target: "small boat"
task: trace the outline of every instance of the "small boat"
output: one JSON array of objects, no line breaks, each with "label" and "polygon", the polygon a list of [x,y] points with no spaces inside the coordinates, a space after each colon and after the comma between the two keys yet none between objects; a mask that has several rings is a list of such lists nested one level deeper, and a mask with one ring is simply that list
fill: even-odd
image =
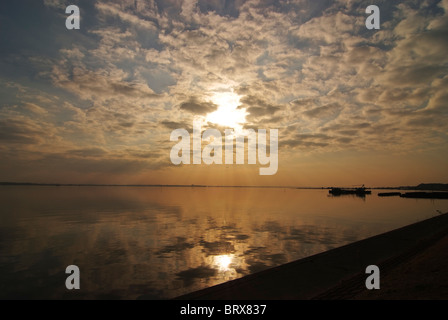
[{"label": "small boat", "polygon": [[351,188],[346,189],[340,188],[331,188],[329,191],[329,193],[335,196],[344,195],[354,195],[363,196],[367,194],[371,194],[371,191],[366,189],[365,187],[359,187],[361,188],[357,188],[349,189]]}]

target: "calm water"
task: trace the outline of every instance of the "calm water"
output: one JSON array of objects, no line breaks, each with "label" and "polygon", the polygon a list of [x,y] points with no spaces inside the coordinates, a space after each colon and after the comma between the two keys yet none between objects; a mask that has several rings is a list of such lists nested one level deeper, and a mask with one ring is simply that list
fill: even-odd
[{"label": "calm water", "polygon": [[[364,199],[350,196],[329,197],[327,190],[224,188],[91,187],[0,187],[1,212],[0,217],[0,298],[24,298],[67,299],[76,298],[167,299],[330,249],[437,215],[436,210],[448,212],[448,200],[380,198],[375,191]],[[72,264],[78,265],[81,273],[81,290],[65,290],[65,267]]]}]

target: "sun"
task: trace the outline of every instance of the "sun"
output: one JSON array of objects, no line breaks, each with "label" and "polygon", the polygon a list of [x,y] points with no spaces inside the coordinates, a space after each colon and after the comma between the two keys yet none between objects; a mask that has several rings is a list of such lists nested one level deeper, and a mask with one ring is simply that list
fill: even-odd
[{"label": "sun", "polygon": [[241,129],[243,124],[246,122],[246,108],[238,108],[240,105],[240,96],[232,91],[229,92],[214,92],[211,98],[212,102],[218,106],[217,110],[211,113],[206,116],[206,121],[223,126],[228,127],[235,129]]}]

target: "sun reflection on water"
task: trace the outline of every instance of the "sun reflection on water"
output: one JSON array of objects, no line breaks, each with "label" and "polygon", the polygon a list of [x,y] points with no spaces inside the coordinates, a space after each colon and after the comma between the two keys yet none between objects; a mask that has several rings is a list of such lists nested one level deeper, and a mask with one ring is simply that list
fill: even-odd
[{"label": "sun reflection on water", "polygon": [[218,270],[224,272],[224,271],[228,271],[231,269],[230,266],[232,262],[234,254],[224,254],[224,255],[220,255],[216,256],[213,257],[213,263],[215,267],[217,267]]}]

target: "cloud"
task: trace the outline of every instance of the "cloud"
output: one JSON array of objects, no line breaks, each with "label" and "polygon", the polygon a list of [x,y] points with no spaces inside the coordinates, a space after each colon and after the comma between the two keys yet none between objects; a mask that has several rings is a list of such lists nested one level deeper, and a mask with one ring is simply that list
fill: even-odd
[{"label": "cloud", "polygon": [[61,154],[51,154],[45,156],[40,160],[35,162],[36,166],[54,170],[56,172],[62,172],[82,174],[95,174],[99,175],[106,174],[114,174],[118,175],[139,173],[153,169],[159,169],[168,164],[161,161],[145,161],[141,159],[135,159],[129,158],[125,155],[121,157],[115,156],[113,154],[106,157],[104,153],[100,158],[97,154],[89,154],[84,151],[84,154],[78,152],[77,156],[74,158],[71,151]]},{"label": "cloud", "polygon": [[43,115],[48,114],[48,111],[34,103],[24,103],[24,107],[33,113],[39,115]]},{"label": "cloud", "polygon": [[130,24],[130,25],[152,31],[156,31],[156,27],[153,22],[143,19],[138,18],[135,14],[131,14],[123,11],[117,6],[112,4],[107,4],[99,2],[95,6],[102,14],[107,15],[115,16],[119,17],[122,21]]},{"label": "cloud", "polygon": [[45,0],[43,1],[45,6],[51,7],[59,9],[65,9],[69,5],[69,1],[63,0]]},{"label": "cloud", "polygon": [[[282,147],[286,147],[294,149],[297,148],[314,149],[318,149],[329,146],[334,140],[331,136],[324,134],[320,133],[314,134],[294,133],[293,135],[283,139],[278,143]],[[294,130],[291,131],[294,132]]]},{"label": "cloud", "polygon": [[292,140],[284,140],[279,143],[280,146],[285,147],[283,146],[294,148],[299,147],[310,148],[314,148],[325,147],[329,146],[329,143],[319,142],[308,141]]},{"label": "cloud", "polygon": [[[179,128],[191,129],[193,116],[209,114],[219,108],[211,99],[216,92],[234,92],[240,95],[241,108],[245,108],[247,113],[245,128],[279,128],[281,150],[286,158],[299,158],[305,153],[362,150],[392,150],[399,152],[414,152],[432,143],[446,144],[448,49],[447,1],[382,2],[381,30],[366,30],[365,25],[365,1],[274,1],[266,0],[230,1],[132,1],[106,1],[98,0],[88,11],[80,1],[83,17],[82,30],[70,34],[63,28],[52,28],[51,34],[41,33],[39,40],[18,44],[13,38],[21,38],[16,26],[2,40],[9,51],[0,53],[5,71],[1,77],[0,140],[18,155],[38,146],[51,162],[55,153],[67,164],[80,168],[90,165],[96,169],[103,160],[106,167],[119,169],[120,156],[140,170],[163,168],[165,153],[170,148],[169,131]],[[44,11],[29,12],[24,8],[23,15],[11,18],[20,21],[31,15],[36,18],[62,22],[60,9],[67,5],[66,1],[44,0]],[[51,43],[51,56],[37,43]]]},{"label": "cloud", "polygon": [[166,128],[172,130],[184,128],[190,128],[192,125],[189,123],[183,122],[179,122],[164,120],[166,121],[161,121],[160,124],[162,125]]},{"label": "cloud", "polygon": [[314,18],[303,24],[302,24],[294,34],[296,36],[300,39],[307,39],[314,43],[318,43],[326,45],[334,43],[350,36],[355,36],[363,25],[363,19],[345,14],[341,11],[336,13]]},{"label": "cloud", "polygon": [[146,85],[135,81],[129,82],[123,80],[127,74],[120,70],[113,72],[109,72],[105,74],[75,67],[70,70],[63,70],[56,67],[53,73],[53,80],[56,85],[75,93],[82,99],[106,101],[112,99],[118,99],[126,97],[132,100],[141,99],[156,99],[161,96],[156,94]]},{"label": "cloud", "polygon": [[35,145],[42,142],[42,137],[47,134],[44,129],[33,121],[25,119],[21,120],[15,120],[9,119],[7,120],[0,120],[0,139],[2,143],[23,144],[31,144]]},{"label": "cloud", "polygon": [[310,118],[320,118],[318,119],[330,118],[334,119],[335,118],[339,115],[342,109],[342,107],[337,103],[336,103],[328,105],[312,109],[304,112],[304,116],[305,115]]},{"label": "cloud", "polygon": [[260,98],[253,96],[246,96],[241,99],[242,106],[241,104],[240,108],[246,108],[246,111],[250,114],[249,118],[256,118],[265,116],[272,115],[281,110],[279,106],[274,105]]},{"label": "cloud", "polygon": [[181,103],[179,108],[183,111],[187,111],[194,114],[202,115],[213,112],[213,111],[217,110],[218,106],[210,102],[202,102],[195,98],[190,98],[188,101]]},{"label": "cloud", "polygon": [[86,148],[84,149],[80,149],[70,150],[66,153],[69,155],[75,156],[78,157],[92,157],[96,158],[97,157],[101,157],[107,154],[107,153],[104,149],[100,148]]}]

